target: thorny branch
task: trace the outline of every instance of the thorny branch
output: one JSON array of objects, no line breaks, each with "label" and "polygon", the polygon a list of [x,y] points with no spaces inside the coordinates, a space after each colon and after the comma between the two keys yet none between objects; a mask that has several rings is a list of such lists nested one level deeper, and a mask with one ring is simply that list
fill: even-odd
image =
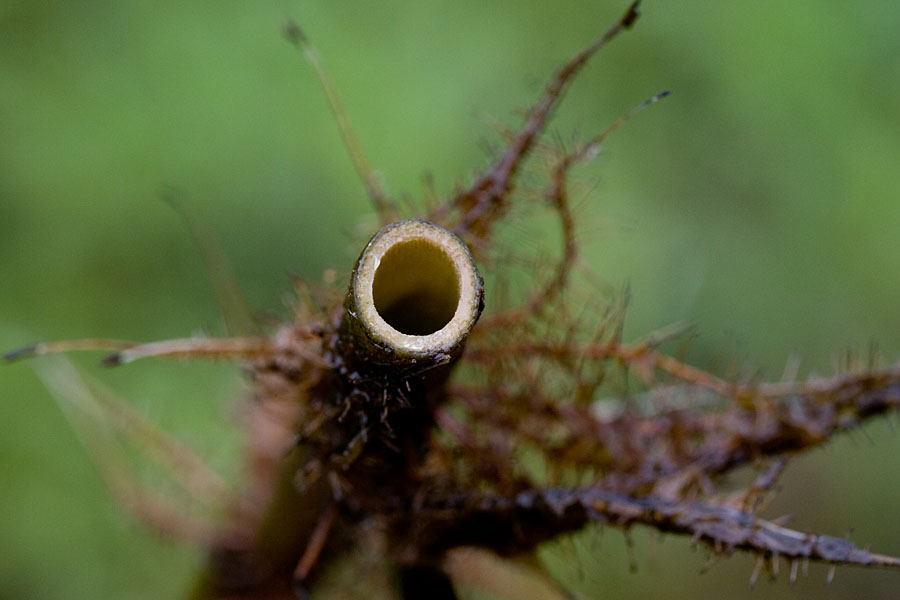
[{"label": "thorny branch", "polygon": [[428,217],[437,222],[445,221],[449,210],[459,211],[460,224],[454,229],[474,248],[480,248],[489,238],[491,224],[502,216],[517,173],[549,118],[553,109],[559,102],[568,84],[594,54],[619,34],[632,26],[638,17],[639,0],[634,2],[617,22],[589,46],[570,59],[554,76],[546,87],[544,94],[529,111],[525,124],[496,163],[467,189],[459,192],[452,200]]},{"label": "thorny branch", "polygon": [[847,540],[821,535],[802,534],[733,507],[680,500],[669,500],[653,496],[634,497],[592,488],[552,488],[547,490],[523,492],[512,497],[462,495],[425,504],[417,514],[414,526],[419,536],[434,543],[426,549],[440,553],[451,547],[474,545],[491,548],[500,553],[519,552],[523,544],[536,543],[542,536],[553,537],[564,531],[574,531],[591,522],[611,525],[626,529],[635,524],[648,525],[662,532],[687,535],[697,542],[708,544],[718,553],[728,554],[736,550],[744,550],[775,558],[781,557],[791,562],[798,560],[816,560],[838,564],[900,569],[900,559],[876,554],[857,548]]}]

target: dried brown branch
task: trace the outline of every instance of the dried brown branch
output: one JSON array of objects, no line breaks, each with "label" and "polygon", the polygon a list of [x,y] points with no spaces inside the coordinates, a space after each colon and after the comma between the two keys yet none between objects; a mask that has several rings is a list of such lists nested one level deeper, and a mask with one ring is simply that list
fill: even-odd
[{"label": "dried brown branch", "polygon": [[[673,408],[661,408],[643,416],[627,410],[609,417],[599,417],[590,403],[584,404],[541,385],[519,386],[514,379],[485,390],[476,386],[455,385],[450,393],[467,409],[476,422],[505,433],[511,447],[521,443],[536,444],[554,453],[556,462],[568,462],[582,469],[593,467],[604,473],[603,487],[625,493],[636,493],[691,468],[710,476],[719,475],[763,457],[803,451],[832,439],[833,435],[900,407],[900,366],[877,370],[866,370],[808,381],[753,384],[733,384],[653,350],[644,345],[600,344],[587,345],[535,344],[522,348],[506,348],[512,355],[543,356],[561,363],[562,377],[573,367],[570,359],[587,357],[597,362],[596,369],[610,369],[609,363],[623,361],[652,381],[647,369],[659,369],[682,380],[685,385],[651,387],[648,393],[665,407],[668,398],[680,397]],[[501,357],[480,347],[470,351],[466,358],[492,372],[504,364]],[[703,391],[715,393],[704,399]]]},{"label": "dried brown branch", "polygon": [[586,64],[590,57],[623,31],[631,27],[638,17],[639,0],[632,4],[618,22],[586,48],[574,56],[553,76],[540,99],[528,112],[525,124],[496,163],[468,188],[456,194],[454,198],[429,216],[430,220],[441,222],[447,220],[449,211],[459,212],[459,224],[454,228],[472,247],[478,247],[489,238],[492,224],[504,214],[508,197],[513,188],[515,177],[537,138],[543,130],[554,108],[561,98],[568,84]]},{"label": "dried brown branch", "polygon": [[576,238],[575,219],[570,206],[568,185],[569,173],[572,167],[592,157],[605,139],[645,108],[667,96],[670,92],[664,91],[643,102],[615,121],[595,137],[571,151],[565,152],[556,162],[551,171],[551,186],[546,195],[551,206],[559,217],[562,236],[562,252],[550,278],[543,286],[536,286],[535,290],[522,306],[493,315],[486,320],[485,327],[508,326],[531,318],[553,307],[560,294],[566,290],[573,266],[578,256],[578,244]]}]

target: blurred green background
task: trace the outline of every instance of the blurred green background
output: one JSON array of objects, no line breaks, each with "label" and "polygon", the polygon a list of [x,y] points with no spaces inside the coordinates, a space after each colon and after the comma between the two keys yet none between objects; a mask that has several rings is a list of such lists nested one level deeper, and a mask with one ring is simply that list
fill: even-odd
[{"label": "blurred green background", "polygon": [[[175,214],[158,200],[159,189],[174,185],[192,199],[221,240],[254,307],[284,316],[290,273],[317,280],[325,267],[348,268],[358,249],[348,242],[371,224],[369,209],[313,76],[279,32],[287,16],[299,20],[331,68],[369,156],[394,196],[421,199],[421,174],[429,169],[443,193],[487,164],[483,145],[497,142],[481,114],[514,126],[553,68],[617,18],[624,2],[395,2],[186,0],[143,3],[0,0],[0,349],[41,339],[98,336],[151,340],[224,330],[196,252]],[[651,94],[668,87],[675,93],[611,138],[599,159],[578,173],[593,184],[579,211],[587,261],[610,283],[633,290],[627,335],[632,338],[674,321],[694,321],[700,334],[691,353],[702,364],[738,360],[778,377],[789,355],[800,356],[804,371],[828,373],[834,356],[875,343],[893,360],[900,347],[900,4],[888,0],[720,3],[647,1],[639,24],[591,63],[569,93],[550,130],[563,139],[590,135]],[[200,560],[194,552],[153,538],[118,510],[74,435],[27,363],[0,367],[0,598],[176,598]],[[900,575],[842,568],[829,589],[821,567],[793,586],[782,580],[745,592],[754,560],[740,555],[698,575],[705,559],[683,540],[636,535],[637,574],[630,574],[621,535],[608,533],[553,545],[544,554],[571,588],[607,599],[658,596],[697,598],[896,597]],[[796,526],[872,543],[872,549],[900,555],[898,440],[883,420],[794,463],[771,515],[793,511]],[[168,429],[191,442],[217,467],[235,472],[236,436],[230,425],[242,384],[232,367],[146,363],[103,372],[92,355],[75,359]]]}]

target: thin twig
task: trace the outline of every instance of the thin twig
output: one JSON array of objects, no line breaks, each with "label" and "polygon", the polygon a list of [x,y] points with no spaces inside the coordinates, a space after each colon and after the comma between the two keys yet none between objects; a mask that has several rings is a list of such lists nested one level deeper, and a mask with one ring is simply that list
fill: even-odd
[{"label": "thin twig", "polygon": [[396,220],[397,209],[382,190],[379,181],[362,148],[333,80],[317,50],[296,22],[288,21],[284,28],[287,39],[298,48],[313,69],[324,93],[345,147],[372,203],[381,225],[386,225]]}]

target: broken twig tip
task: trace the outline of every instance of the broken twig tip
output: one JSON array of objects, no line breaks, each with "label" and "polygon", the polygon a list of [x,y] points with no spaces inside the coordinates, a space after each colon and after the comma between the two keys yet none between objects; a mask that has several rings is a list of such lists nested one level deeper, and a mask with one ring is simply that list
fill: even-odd
[{"label": "broken twig tip", "polygon": [[39,345],[35,343],[4,353],[1,360],[6,363],[10,363],[22,359],[31,357],[37,354]]},{"label": "broken twig tip", "polygon": [[622,27],[627,28],[632,27],[634,23],[640,15],[639,8],[641,0],[637,0],[632,3],[623,17],[620,22]]},{"label": "broken twig tip", "polygon": [[157,198],[175,210],[180,212],[184,210],[186,203],[184,190],[174,185],[164,185],[157,190]]},{"label": "broken twig tip", "polygon": [[108,355],[102,359],[102,365],[108,367],[112,367],[122,365],[125,361],[122,352],[117,352],[112,354]]},{"label": "broken twig tip", "polygon": [[289,19],[284,25],[283,30],[284,34],[288,40],[296,46],[300,46],[306,43],[307,39],[305,34],[302,30],[297,22]]}]

